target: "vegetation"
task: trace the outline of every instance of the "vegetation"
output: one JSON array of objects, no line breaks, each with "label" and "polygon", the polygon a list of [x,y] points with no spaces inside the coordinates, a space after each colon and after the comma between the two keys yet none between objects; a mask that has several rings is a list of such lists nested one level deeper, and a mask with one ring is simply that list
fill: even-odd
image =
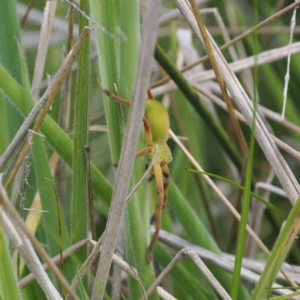
[{"label": "vegetation", "polygon": [[[300,226],[299,175],[297,146],[300,132],[298,98],[299,58],[300,46],[296,39],[299,33],[295,3],[282,1],[212,1],[199,4],[199,15],[195,1],[153,1],[129,1],[81,0],[78,6],[73,1],[32,1],[29,5],[23,1],[2,0],[0,12],[0,205],[0,299],[175,299],[272,299],[289,299],[298,294],[300,256],[297,237]],[[159,112],[149,112],[149,102],[158,104]],[[111,93],[121,97],[124,105],[111,100]],[[161,212],[161,206],[167,197],[167,205]],[[166,110],[170,119],[169,133]],[[157,238],[152,238],[156,225]]]}]

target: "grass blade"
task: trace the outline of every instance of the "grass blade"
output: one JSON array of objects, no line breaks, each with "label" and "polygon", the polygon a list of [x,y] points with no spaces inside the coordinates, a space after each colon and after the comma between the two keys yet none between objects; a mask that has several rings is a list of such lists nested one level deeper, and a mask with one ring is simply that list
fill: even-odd
[{"label": "grass blade", "polygon": [[[87,171],[84,146],[88,143],[88,115],[89,93],[90,61],[89,63],[90,45],[90,41],[88,36],[87,39],[83,45],[79,53],[76,95],[74,129],[74,144],[73,167],[72,196],[72,212],[71,239],[73,244],[87,237],[87,203],[88,199],[87,178]],[[87,258],[87,247],[82,247],[76,254],[77,258],[82,262]],[[88,20],[81,15],[80,14],[79,27],[79,35],[83,32],[84,27],[88,25]],[[89,14],[89,0],[80,0],[80,9]]]},{"label": "grass blade", "polygon": [[289,252],[299,231],[300,227],[300,199],[299,197],[289,216],[273,248],[264,270],[257,285],[256,286],[251,299],[260,299],[266,296],[271,293],[271,287],[280,268],[285,259]]},{"label": "grass blade", "polygon": [[22,299],[20,291],[18,287],[17,279],[16,274],[15,274],[13,269],[11,257],[10,257],[8,249],[6,240],[4,234],[2,225],[1,223],[0,230],[0,262],[1,260],[0,269],[0,278],[2,278],[2,280],[0,280],[0,298],[5,299]]}]

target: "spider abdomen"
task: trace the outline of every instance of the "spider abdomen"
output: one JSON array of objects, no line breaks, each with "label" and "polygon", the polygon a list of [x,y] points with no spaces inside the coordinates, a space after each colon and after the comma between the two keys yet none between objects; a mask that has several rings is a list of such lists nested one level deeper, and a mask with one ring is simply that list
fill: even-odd
[{"label": "spider abdomen", "polygon": [[146,102],[145,113],[145,117],[148,121],[150,125],[152,133],[153,141],[159,144],[162,144],[166,142],[168,138],[168,133],[170,125],[169,124],[169,117],[168,113],[166,109],[161,103],[156,100],[152,99],[147,99]]}]

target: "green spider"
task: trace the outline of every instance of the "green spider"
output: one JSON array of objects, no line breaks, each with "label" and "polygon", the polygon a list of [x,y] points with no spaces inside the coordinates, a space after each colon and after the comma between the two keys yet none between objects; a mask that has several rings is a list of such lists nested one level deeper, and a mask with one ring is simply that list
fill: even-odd
[{"label": "green spider", "polygon": [[[155,100],[150,90],[148,90],[148,98],[146,101],[145,111],[143,121],[145,132],[146,147],[136,153],[135,158],[137,158],[146,154],[152,159],[155,149],[157,148],[153,169],[149,180],[155,178],[158,197],[156,208],[155,219],[156,221],[155,230],[148,248],[148,255],[147,253],[148,262],[151,262],[152,258],[152,250],[159,233],[161,222],[162,212],[166,205],[168,192],[168,187],[170,179],[170,173],[167,165],[172,161],[172,155],[170,149],[167,144],[169,128],[170,127],[169,116],[165,107],[159,102]],[[102,90],[106,95],[113,100],[123,105],[130,106],[130,102],[113,94],[107,90]],[[164,175],[165,181],[163,178]]]}]

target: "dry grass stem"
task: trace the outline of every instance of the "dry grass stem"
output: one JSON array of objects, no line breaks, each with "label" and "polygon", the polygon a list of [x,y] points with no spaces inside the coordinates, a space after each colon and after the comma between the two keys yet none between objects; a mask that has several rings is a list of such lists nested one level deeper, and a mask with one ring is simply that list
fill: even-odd
[{"label": "dry grass stem", "polygon": [[44,11],[43,19],[41,27],[40,38],[38,47],[36,60],[34,72],[31,89],[32,97],[35,101],[38,99],[40,86],[42,81],[43,74],[46,57],[48,50],[48,46],[52,29],[52,26],[56,10],[57,0],[52,1],[47,1],[45,6]]},{"label": "dry grass stem", "polygon": [[161,300],[177,300],[177,299],[167,292],[162,288],[158,286],[157,289],[158,294]]},{"label": "dry grass stem", "polygon": [[[289,46],[285,46],[265,51],[257,55],[252,56],[242,59],[236,61],[228,64],[231,70],[236,73],[240,72],[244,70],[252,68],[255,66],[259,66],[276,61],[280,60],[287,57],[289,53],[292,55],[298,54],[300,51],[300,42],[295,42]],[[216,78],[213,70],[208,70],[201,73],[194,75],[189,78],[191,82],[202,82]]]},{"label": "dry grass stem", "polygon": [[119,41],[120,43],[123,37],[121,36],[117,36],[107,31],[105,27],[102,26],[94,20],[89,16],[87,14],[85,11],[81,10],[79,6],[73,2],[68,0],[62,0],[62,1],[67,3],[77,11],[86,19],[89,21],[90,26],[92,26],[103,33],[104,34],[108,35],[110,38]]},{"label": "dry grass stem", "polygon": [[[262,273],[265,267],[266,263],[265,261],[255,260],[257,259],[244,258],[243,261],[243,267],[247,269],[248,270],[255,272],[255,274],[259,273],[260,274]],[[300,271],[299,266],[291,265],[284,263],[282,266],[282,270],[284,270],[296,283],[300,285],[300,281],[299,279]],[[234,263],[235,256],[225,253],[223,254],[226,259],[232,263]],[[277,275],[276,279],[279,280],[286,282],[286,278],[283,276],[281,272],[280,271]],[[258,278],[259,280],[259,275]]]},{"label": "dry grass stem", "polygon": [[274,136],[273,137],[273,138],[277,146],[284,150],[288,153],[294,157],[298,160],[300,160],[300,152],[296,150],[287,144],[285,143],[281,140]]}]

